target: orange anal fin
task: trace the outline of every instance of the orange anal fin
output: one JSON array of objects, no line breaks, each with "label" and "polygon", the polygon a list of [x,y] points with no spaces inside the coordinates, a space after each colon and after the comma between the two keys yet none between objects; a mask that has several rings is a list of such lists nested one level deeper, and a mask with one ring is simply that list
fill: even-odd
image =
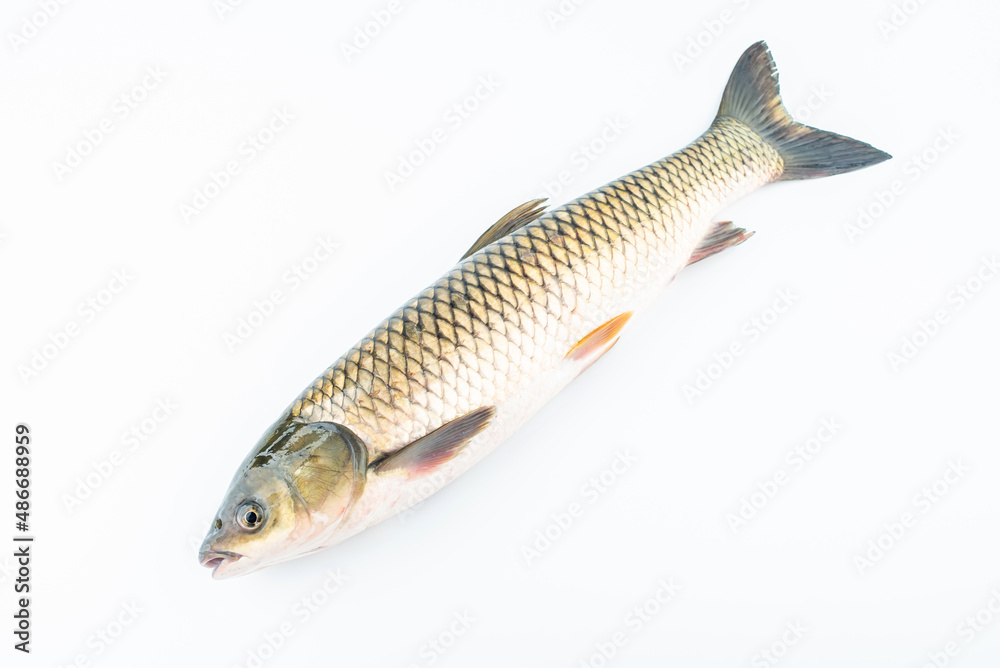
[{"label": "orange anal fin", "polygon": [[742,228],[735,227],[731,221],[718,222],[716,228],[706,236],[692,254],[687,265],[692,264],[728,248],[740,244],[754,234]]},{"label": "orange anal fin", "polygon": [[589,359],[588,366],[605,353],[615,344],[622,329],[631,316],[633,312],[625,312],[611,319],[593,330],[585,336],[568,351],[565,358],[574,361]]}]

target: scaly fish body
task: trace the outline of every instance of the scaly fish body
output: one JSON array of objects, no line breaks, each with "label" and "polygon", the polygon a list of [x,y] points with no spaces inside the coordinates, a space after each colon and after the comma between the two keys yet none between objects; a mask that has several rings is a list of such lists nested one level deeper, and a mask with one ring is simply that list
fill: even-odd
[{"label": "scaly fish body", "polygon": [[[217,567],[215,577],[237,574],[336,543],[424,499],[482,458],[613,344],[630,314],[645,307],[685,265],[748,238],[746,231],[711,221],[733,199],[779,178],[812,178],[872,164],[889,157],[866,144],[794,123],[781,106],[773,64],[762,42],[745,52],[729,81],[718,117],[705,134],[682,150],[562,206],[540,213],[527,205],[512,212],[451,270],[381,323],[313,383],[283,414],[237,473],[216,525],[231,509],[238,517],[248,498],[263,516],[268,511],[246,481],[270,466],[286,473],[291,498],[329,472],[326,462],[317,476],[314,461],[334,459],[351,468],[351,485],[335,495],[332,514],[306,502],[309,529],[300,508],[298,532],[284,542],[295,548],[280,556],[252,557],[222,539],[255,535],[259,530],[211,531],[202,552],[202,562]],[[322,454],[286,459],[287,451],[314,451]],[[295,434],[308,429],[307,447]]]},{"label": "scaly fish body", "polygon": [[400,481],[380,499],[372,499],[384,512],[359,522],[358,529],[417,502],[467,469],[517,428],[587,365],[587,361],[567,359],[566,353],[589,332],[618,314],[640,310],[683,268],[712,225],[711,218],[731,200],[772,180],[781,170],[781,157],[742,123],[722,118],[703,136],[683,150],[553,210],[468,257],[377,326],[314,382],[289,409],[291,419],[344,424],[363,439],[374,457],[397,450],[446,423],[483,406],[496,406],[496,419],[468,445],[469,452],[430,480]]}]

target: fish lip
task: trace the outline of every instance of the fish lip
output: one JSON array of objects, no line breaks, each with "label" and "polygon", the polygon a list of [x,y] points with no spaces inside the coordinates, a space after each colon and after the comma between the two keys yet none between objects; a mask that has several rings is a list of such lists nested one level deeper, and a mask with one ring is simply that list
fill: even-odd
[{"label": "fish lip", "polygon": [[212,575],[214,579],[220,579],[226,575],[218,573],[220,568],[228,564],[237,562],[245,556],[235,552],[221,550],[203,551],[199,556],[199,561],[202,566],[212,569]]}]

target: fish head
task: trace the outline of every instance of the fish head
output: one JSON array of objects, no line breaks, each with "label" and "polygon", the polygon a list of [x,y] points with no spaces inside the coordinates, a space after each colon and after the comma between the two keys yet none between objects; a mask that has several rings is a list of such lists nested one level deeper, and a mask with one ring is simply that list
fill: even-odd
[{"label": "fish head", "polygon": [[325,538],[343,524],[365,487],[368,459],[365,444],[349,428],[330,422],[306,423],[283,419],[270,428],[243,463],[233,479],[199,552],[199,563],[213,569],[213,578],[222,579],[241,575],[320,549]]}]

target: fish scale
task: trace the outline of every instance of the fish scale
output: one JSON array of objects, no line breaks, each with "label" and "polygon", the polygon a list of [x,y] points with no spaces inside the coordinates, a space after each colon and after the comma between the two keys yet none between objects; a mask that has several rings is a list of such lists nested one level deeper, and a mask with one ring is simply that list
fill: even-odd
[{"label": "fish scale", "polygon": [[346,425],[362,437],[375,455],[392,452],[457,417],[483,406],[502,404],[510,392],[561,364],[567,351],[598,324],[634,307],[632,296],[649,282],[664,283],[683,267],[705,232],[711,216],[733,196],[768,182],[782,171],[781,156],[744,123],[723,117],[689,147],[548,212],[526,226],[472,254],[390,316],[319,377],[290,407],[290,416],[308,422],[330,421]]}]

